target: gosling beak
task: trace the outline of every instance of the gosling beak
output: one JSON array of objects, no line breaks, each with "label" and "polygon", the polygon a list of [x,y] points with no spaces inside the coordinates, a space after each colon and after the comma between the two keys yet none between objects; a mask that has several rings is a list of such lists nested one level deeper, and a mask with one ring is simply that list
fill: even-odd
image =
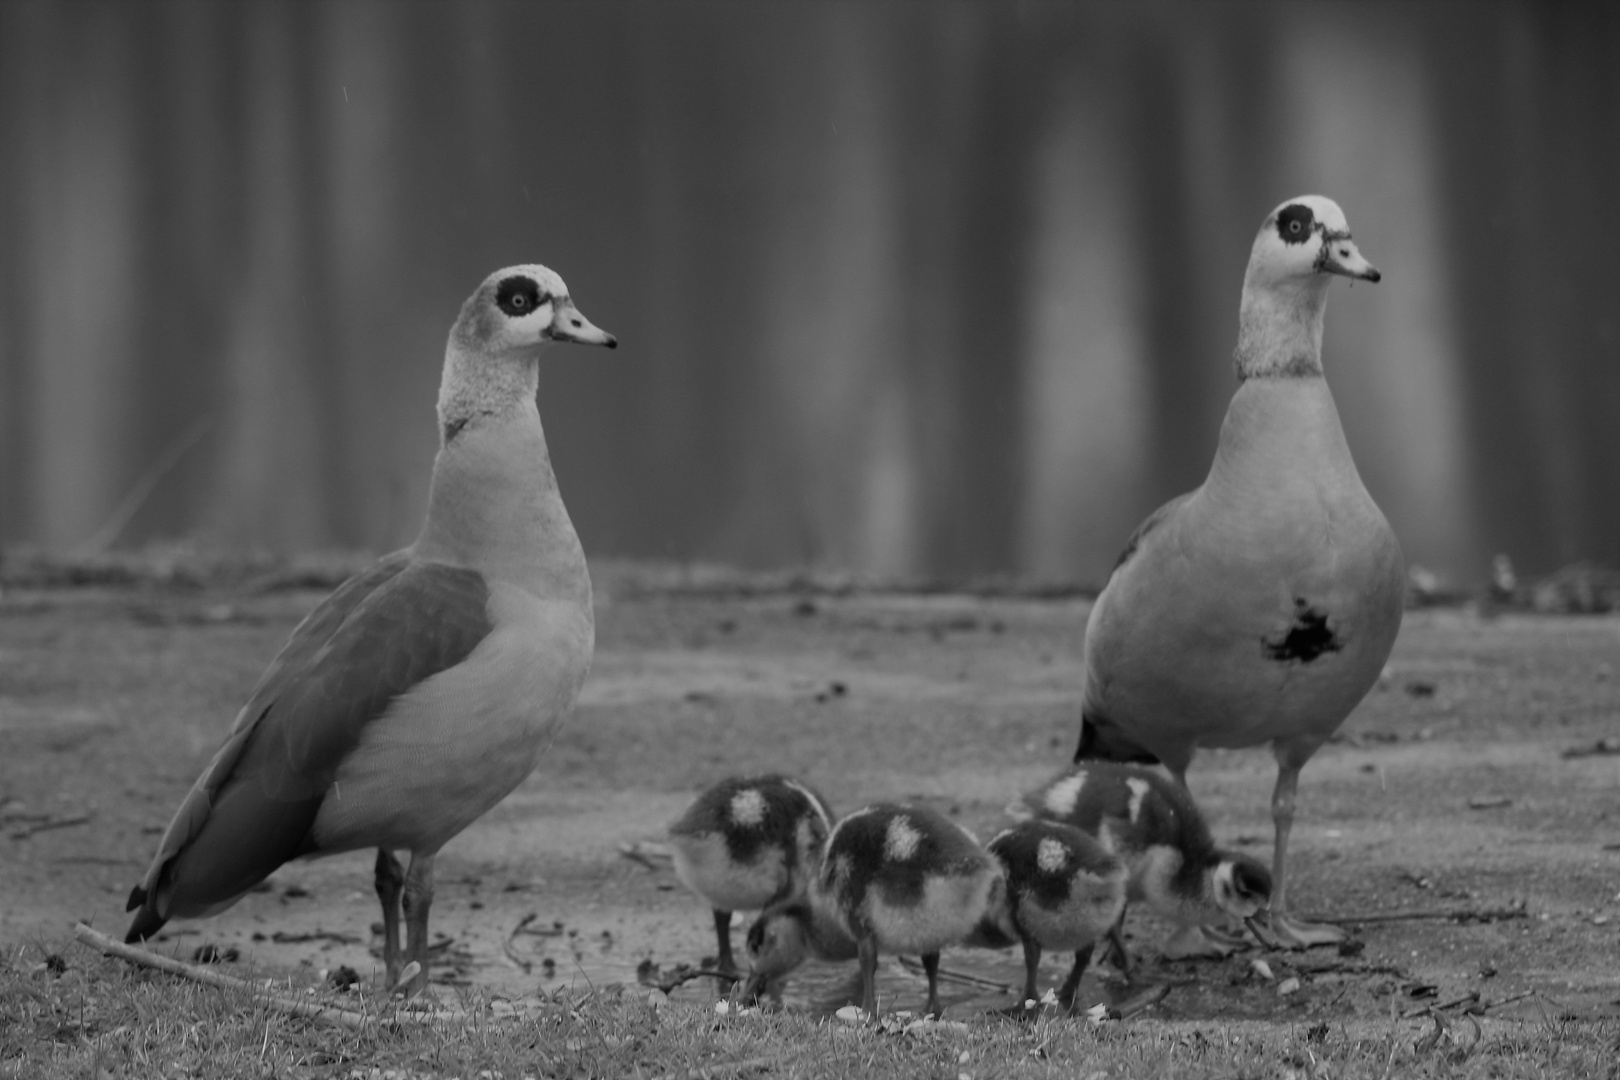
[{"label": "gosling beak", "polygon": [[616,347],[616,338],[611,334],[595,326],[578,311],[571,299],[565,297],[556,302],[553,317],[548,336],[553,340],[605,346],[611,349]]},{"label": "gosling beak", "polygon": [[740,996],[740,1001],[746,1004],[751,1004],[759,1000],[760,996],[768,989],[768,976],[758,973],[751,972],[744,983]]},{"label": "gosling beak", "polygon": [[1244,919],[1244,925],[1249,931],[1264,947],[1273,949],[1282,947],[1282,942],[1270,929],[1264,912],[1260,912]]},{"label": "gosling beak", "polygon": [[1315,265],[1318,271],[1376,283],[1381,280],[1381,273],[1363,257],[1354,243],[1347,234],[1328,234],[1324,236],[1323,247]]}]

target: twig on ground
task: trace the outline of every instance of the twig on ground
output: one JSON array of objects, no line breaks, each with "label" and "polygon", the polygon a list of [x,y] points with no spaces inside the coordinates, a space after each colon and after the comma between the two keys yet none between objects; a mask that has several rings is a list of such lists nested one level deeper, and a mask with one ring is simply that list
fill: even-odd
[{"label": "twig on ground", "polygon": [[1476,1005],[1479,1001],[1480,993],[1476,990],[1448,1002],[1420,1007],[1415,1009],[1409,1010],[1403,1014],[1403,1018],[1409,1019],[1455,1008],[1461,1005]]},{"label": "twig on ground", "polygon": [[742,974],[703,967],[693,967],[683,963],[665,970],[647,959],[637,966],[637,980],[639,984],[660,990],[666,994],[687,982],[706,977],[712,977],[726,984],[735,984],[742,980]]},{"label": "twig on ground", "polygon": [[93,815],[85,813],[65,817],[32,822],[14,830],[9,834],[14,841],[24,839],[41,832],[85,824],[92,820]]},{"label": "twig on ground", "polygon": [[1480,1005],[1477,1011],[1482,1012],[1494,1009],[1526,999],[1537,996],[1538,991],[1530,990],[1497,1001],[1484,1003]]},{"label": "twig on ground", "polygon": [[646,841],[619,844],[619,851],[622,856],[650,870],[663,870],[672,864],[673,856],[667,845]]},{"label": "twig on ground", "polygon": [[[1007,993],[1016,992],[1019,988],[1005,982],[988,979],[966,973],[958,972],[941,967],[936,971],[939,979],[965,985],[975,986]],[[903,968],[914,973],[924,973],[924,969],[919,961],[900,955],[897,959]]]},{"label": "twig on ground", "polygon": [[1286,960],[1287,967],[1294,972],[1310,974],[1322,974],[1331,973],[1353,975],[1366,975],[1383,974],[1405,979],[1410,977],[1409,972],[1399,965],[1370,963],[1362,964],[1354,964],[1333,960],[1317,962]]},{"label": "twig on ground", "polygon": [[1371,913],[1325,916],[1322,921],[1334,923],[1368,924],[1404,921],[1431,920],[1446,920],[1460,922],[1484,922],[1501,921],[1527,917],[1527,911],[1523,904],[1502,908],[1421,909]]},{"label": "twig on ground", "polygon": [[532,921],[538,917],[536,912],[531,912],[522,917],[503,942],[503,953],[510,961],[526,974],[532,973],[533,962],[520,957],[515,951],[514,946],[516,936]]},{"label": "twig on ground", "polygon": [[244,992],[275,1009],[289,1014],[321,1020],[354,1029],[362,1028],[372,1023],[395,1023],[406,1021],[460,1019],[464,1014],[447,1011],[415,1012],[401,1010],[389,1016],[371,1015],[331,1006],[281,997],[268,993],[264,987],[253,982],[194,965],[116,940],[82,923],[74,925],[75,938],[100,952],[136,964],[151,967],[207,985]]},{"label": "twig on ground", "polygon": [[271,934],[270,940],[278,944],[301,943],[322,940],[329,940],[339,944],[361,944],[361,939],[353,935],[318,929],[310,932],[298,932],[276,931]]},{"label": "twig on ground", "polygon": [[1128,1020],[1160,1002],[1169,994],[1175,983],[1166,982],[1107,1009],[1108,1018],[1118,1020]]},{"label": "twig on ground", "polygon": [[1463,1010],[1464,1014],[1481,1015],[1488,1011],[1529,998],[1537,996],[1537,991],[1531,989],[1497,1001],[1480,1001],[1480,992],[1474,991],[1453,1000],[1443,1003],[1411,1010],[1403,1014],[1403,1018],[1408,1019],[1465,1006]]}]

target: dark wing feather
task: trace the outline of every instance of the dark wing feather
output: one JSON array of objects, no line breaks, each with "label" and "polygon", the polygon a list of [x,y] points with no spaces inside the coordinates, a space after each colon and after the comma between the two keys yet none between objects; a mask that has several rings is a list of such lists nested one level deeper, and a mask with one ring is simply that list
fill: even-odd
[{"label": "dark wing feather", "polygon": [[[1082,706],[1081,729],[1077,747],[1073,757],[1074,762],[1097,759],[1154,764],[1160,760],[1157,756],[1134,743],[1115,728],[1107,717],[1100,714],[1090,702]],[[1135,555],[1144,539],[1164,522],[1176,509],[1190,498],[1193,493],[1188,492],[1174,498],[1161,505],[1139,524],[1128,539],[1110,574],[1110,581]]]},{"label": "dark wing feather", "polygon": [[227,905],[287,860],[310,852],[310,829],[340,763],[391,701],[425,679],[462,661],[491,630],[486,583],[479,572],[435,563],[416,563],[400,552],[344,584],[300,625],[252,693],[226,742],[182,803],[142,884],[131,893],[130,907],[142,907],[130,931],[130,939],[147,936],[172,915],[204,914]]},{"label": "dark wing feather", "polygon": [[1165,520],[1183,503],[1192,496],[1193,492],[1187,492],[1168,501],[1159,507],[1140,523],[1128,539],[1110,574],[1110,578],[1134,556],[1142,541]]}]

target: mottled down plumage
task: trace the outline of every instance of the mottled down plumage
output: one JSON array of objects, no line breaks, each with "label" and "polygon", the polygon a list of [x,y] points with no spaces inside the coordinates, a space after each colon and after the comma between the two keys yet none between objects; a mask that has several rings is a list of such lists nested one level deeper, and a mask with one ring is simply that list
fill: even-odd
[{"label": "mottled down plumage", "polygon": [[881,803],[862,808],[841,819],[828,837],[821,864],[805,899],[776,904],[764,911],[749,931],[750,974],[745,994],[757,994],[813,956],[826,960],[860,959],[864,1008],[873,1016],[877,1006],[875,975],[879,952],[920,953],[928,980],[927,1011],[938,1014],[940,1007],[937,986],[938,953],[944,946],[965,941],[987,914],[1005,909],[1005,883],[999,866],[966,829],[933,810],[921,806]]}]

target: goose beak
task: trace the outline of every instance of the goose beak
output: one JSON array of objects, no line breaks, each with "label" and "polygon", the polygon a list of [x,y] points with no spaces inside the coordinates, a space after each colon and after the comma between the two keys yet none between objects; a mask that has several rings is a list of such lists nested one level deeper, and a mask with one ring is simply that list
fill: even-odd
[{"label": "goose beak", "polygon": [[1323,247],[1316,264],[1318,271],[1376,283],[1381,280],[1381,273],[1363,257],[1348,235],[1341,234],[1336,236],[1329,232],[1324,238]]},{"label": "goose beak", "polygon": [[616,348],[616,338],[611,334],[595,326],[579,312],[570,299],[564,298],[556,303],[548,336],[555,341],[569,341],[583,344],[604,346],[611,349]]}]

